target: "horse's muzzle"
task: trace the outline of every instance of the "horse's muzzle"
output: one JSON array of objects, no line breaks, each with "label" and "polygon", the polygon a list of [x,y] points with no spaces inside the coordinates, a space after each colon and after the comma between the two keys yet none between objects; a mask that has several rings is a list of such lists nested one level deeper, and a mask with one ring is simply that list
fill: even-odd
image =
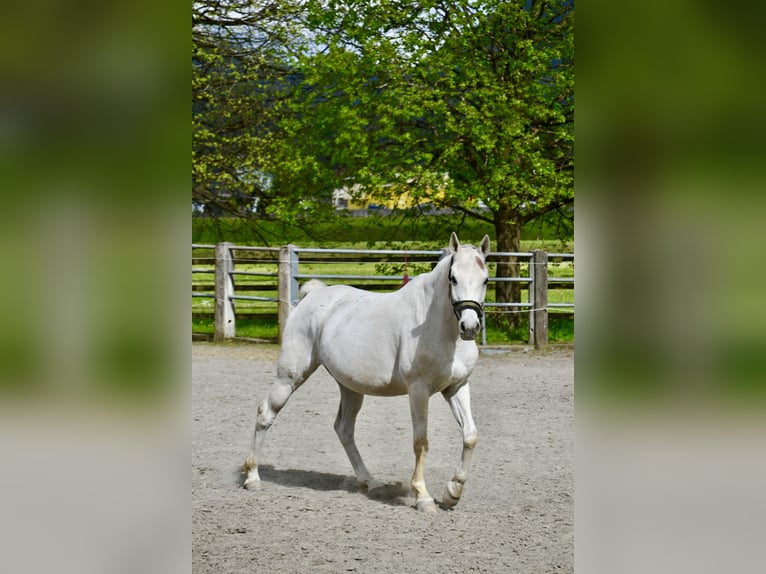
[{"label": "horse's muzzle", "polygon": [[[481,319],[483,315],[483,305],[474,300],[461,300],[452,302],[454,311],[459,323],[459,332],[461,340],[471,341],[475,340],[476,336],[481,329]],[[476,314],[476,321],[465,321],[461,319],[462,313],[466,310],[473,310]]]},{"label": "horse's muzzle", "polygon": [[475,329],[460,329],[460,338],[465,341],[474,341],[477,335],[481,328],[477,328]]}]

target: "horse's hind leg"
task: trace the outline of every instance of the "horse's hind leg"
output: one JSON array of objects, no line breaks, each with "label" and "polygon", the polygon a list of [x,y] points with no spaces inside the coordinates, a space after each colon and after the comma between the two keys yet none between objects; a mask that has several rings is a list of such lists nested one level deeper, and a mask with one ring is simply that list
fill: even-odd
[{"label": "horse's hind leg", "polygon": [[356,418],[363,404],[364,395],[354,392],[339,384],[341,398],[338,413],[335,421],[334,428],[347,454],[358,480],[362,486],[372,489],[382,485],[373,479],[363,461],[355,443],[354,435]]},{"label": "horse's hind leg", "polygon": [[298,350],[291,351],[284,346],[279,362],[277,376],[267,396],[258,407],[257,416],[250,455],[242,468],[247,474],[243,486],[248,489],[256,488],[260,483],[260,477],[258,471],[258,462],[263,442],[266,432],[272,425],[277,415],[284,406],[294,391],[316,370],[318,363],[312,359],[309,350],[302,353]]}]

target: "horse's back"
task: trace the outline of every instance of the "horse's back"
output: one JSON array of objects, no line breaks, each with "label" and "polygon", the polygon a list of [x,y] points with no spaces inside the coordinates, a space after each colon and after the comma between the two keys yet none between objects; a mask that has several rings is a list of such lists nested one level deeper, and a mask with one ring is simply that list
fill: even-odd
[{"label": "horse's back", "polygon": [[285,336],[305,338],[315,342],[319,341],[328,325],[332,325],[337,315],[347,315],[352,308],[365,307],[371,298],[375,298],[376,294],[345,285],[314,287],[307,292],[290,314],[286,326]]}]

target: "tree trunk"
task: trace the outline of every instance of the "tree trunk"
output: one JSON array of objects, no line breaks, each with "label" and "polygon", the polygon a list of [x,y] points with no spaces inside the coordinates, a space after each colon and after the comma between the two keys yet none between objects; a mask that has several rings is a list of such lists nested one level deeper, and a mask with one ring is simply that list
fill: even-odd
[{"label": "tree trunk", "polygon": [[[521,234],[522,224],[513,215],[510,209],[501,208],[495,215],[494,220],[497,244],[495,251],[502,252],[521,252]],[[496,282],[495,286],[496,302],[521,302],[521,284],[516,282]],[[503,257],[498,260],[497,266],[496,277],[510,277],[515,278],[520,276],[520,265],[517,257]],[[511,329],[518,327],[521,315],[516,308],[506,309],[512,312],[499,315],[505,319],[499,322]]]}]

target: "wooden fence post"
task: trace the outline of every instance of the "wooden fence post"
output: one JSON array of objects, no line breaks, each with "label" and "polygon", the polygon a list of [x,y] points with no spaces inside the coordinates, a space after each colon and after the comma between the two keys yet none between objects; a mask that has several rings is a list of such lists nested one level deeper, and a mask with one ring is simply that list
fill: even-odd
[{"label": "wooden fence post", "polygon": [[280,246],[279,256],[278,279],[278,290],[279,304],[278,302],[279,342],[281,343],[287,319],[293,306],[297,303],[298,297],[298,281],[297,277],[299,260],[295,245],[290,244],[285,246]]},{"label": "wooden fence post", "polygon": [[235,323],[234,302],[230,297],[234,295],[234,284],[232,275],[233,267],[231,252],[232,244],[228,242],[215,244],[215,299],[214,340],[218,342],[235,337]]},{"label": "wooden fence post", "polygon": [[547,252],[540,250],[534,250],[531,262],[532,268],[532,277],[534,278],[533,289],[533,322],[530,326],[532,342],[537,349],[544,348],[548,343],[548,256]]}]

